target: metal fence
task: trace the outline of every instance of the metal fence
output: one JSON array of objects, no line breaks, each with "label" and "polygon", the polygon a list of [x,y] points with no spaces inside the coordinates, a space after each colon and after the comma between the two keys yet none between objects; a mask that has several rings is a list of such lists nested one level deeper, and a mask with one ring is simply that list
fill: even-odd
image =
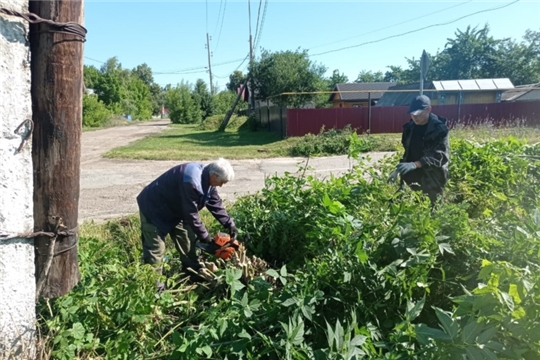
[{"label": "metal fence", "polygon": [[[305,135],[309,133],[318,134],[323,126],[327,130],[332,128],[341,129],[349,124],[360,133],[366,132],[373,133],[401,133],[403,124],[409,121],[410,117],[407,113],[408,106],[373,106],[369,107],[347,108],[297,109],[288,109],[286,116],[286,129],[285,136],[291,137]],[[518,102],[512,102],[477,104],[432,105],[432,113],[447,118],[450,128],[459,124],[468,126],[488,123],[495,126],[515,125],[540,126],[540,101],[522,101]]]},{"label": "metal fence", "polygon": [[262,106],[256,109],[256,115],[258,118],[260,125],[270,131],[275,133],[283,139],[288,136],[287,133],[287,109],[283,107],[274,106]]}]

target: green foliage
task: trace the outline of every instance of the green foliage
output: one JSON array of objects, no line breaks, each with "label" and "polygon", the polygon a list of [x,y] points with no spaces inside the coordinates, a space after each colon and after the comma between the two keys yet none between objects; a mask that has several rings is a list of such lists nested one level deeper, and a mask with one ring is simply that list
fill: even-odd
[{"label": "green foliage", "polygon": [[309,134],[302,137],[302,139],[291,148],[290,152],[292,156],[315,156],[338,155],[348,154],[349,149],[351,142],[351,135],[354,134],[355,146],[362,152],[372,151],[374,144],[374,140],[368,137],[358,137],[351,129],[349,124],[343,129],[331,129],[327,131],[323,127],[318,135]]},{"label": "green foliage", "polygon": [[361,70],[357,78],[354,82],[356,83],[371,82],[381,82],[385,81],[383,74],[381,71],[374,72],[365,70]]},{"label": "green foliage", "polygon": [[226,87],[229,91],[236,95],[238,90],[240,86],[246,82],[247,78],[248,77],[241,72],[243,71],[236,70],[231,74],[229,76],[229,81],[226,85]]},{"label": "green foliage", "polygon": [[82,123],[83,127],[99,127],[103,126],[107,124],[111,117],[111,113],[106,107],[104,103],[99,100],[97,96],[93,95],[89,95],[83,94],[83,116]]},{"label": "green foliage", "polygon": [[202,115],[203,120],[213,115],[215,110],[214,97],[210,93],[206,84],[202,79],[198,79],[193,90],[192,96],[194,100],[200,108]]},{"label": "green foliage", "polygon": [[[266,100],[271,96],[280,94],[286,92],[312,92],[324,89],[324,85],[323,76],[326,70],[324,66],[315,64],[309,59],[307,51],[284,51],[272,53],[263,49],[260,60],[254,63],[251,69],[252,75],[254,79],[254,90],[257,95],[257,99]],[[310,94],[304,95],[295,95],[272,98],[272,102],[282,106],[301,107],[314,99],[314,95]]]},{"label": "green foliage", "polygon": [[[433,208],[426,197],[406,189],[398,193],[386,180],[399,155],[371,167],[361,163],[342,176],[321,180],[301,169],[301,173],[267,178],[262,192],[238,199],[230,211],[243,235],[249,235],[248,250],[272,265],[265,275],[247,284],[241,281],[241,271],[230,265],[216,274],[220,286],[190,289],[175,276],[179,265],[171,251],[165,269],[169,290],[158,296],[153,285],[158,276],[148,267],[140,264],[140,243],[137,220],[113,222],[93,231],[83,230],[79,251],[82,281],[69,295],[38,304],[41,332],[49,337],[49,347],[56,359],[86,358],[277,359],[537,359],[540,351],[540,214],[540,145],[526,145],[511,138],[482,144],[453,139],[450,178],[444,202]],[[359,158],[362,145],[358,136],[350,135],[348,155]]]},{"label": "green foliage", "polygon": [[201,111],[199,106],[193,98],[191,94],[191,90],[189,85],[185,83],[181,83],[176,87],[168,90],[165,95],[166,106],[169,110],[169,117],[173,123],[178,124],[200,123],[202,120]]},{"label": "green foliage", "polygon": [[[197,127],[201,130],[218,130],[223,120],[225,115],[214,115],[207,118]],[[231,131],[235,131],[241,128],[245,127],[245,124],[248,118],[245,116],[240,116],[234,115],[230,118],[227,130]]]},{"label": "green foliage", "polygon": [[[443,50],[431,56],[432,63],[428,75],[428,79],[435,80],[468,79],[485,78],[510,78],[514,85],[529,84],[540,82],[540,62],[539,58],[540,50],[540,31],[527,30],[521,42],[508,38],[496,39],[489,34],[489,25],[480,28],[468,26],[464,31],[457,29],[454,38],[448,38]],[[420,73],[419,60],[407,58],[408,68],[404,69],[398,66],[389,66],[390,70],[385,73],[384,80],[402,83],[411,83],[418,82]]]}]

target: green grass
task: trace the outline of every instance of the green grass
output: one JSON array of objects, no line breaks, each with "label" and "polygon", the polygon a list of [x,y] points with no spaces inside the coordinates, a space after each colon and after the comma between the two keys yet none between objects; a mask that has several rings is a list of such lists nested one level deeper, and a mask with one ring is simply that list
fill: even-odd
[{"label": "green grass", "polygon": [[170,125],[169,129],[161,133],[134,142],[126,146],[113,149],[103,156],[110,158],[123,158],[153,160],[209,160],[224,157],[228,159],[243,159],[266,158],[288,156],[287,149],[299,140],[294,138],[281,140],[276,134],[263,130],[253,132],[249,131],[235,131],[217,132],[213,130],[198,130],[198,125]]},{"label": "green grass", "polygon": [[[147,160],[211,160],[220,157],[231,159],[255,159],[290,156],[292,148],[302,140],[298,137],[281,140],[278,136],[263,129],[254,132],[235,127],[224,132],[203,129],[198,125],[172,125],[165,131],[134,142],[126,146],[114,148],[103,156],[110,158],[142,159]],[[472,140],[480,142],[507,138],[509,135],[531,143],[540,142],[540,129],[528,127],[516,127],[496,129],[486,125],[482,125],[472,128],[457,127],[451,130],[451,138]],[[401,134],[371,134],[373,141],[371,151],[395,151],[401,149]]]}]

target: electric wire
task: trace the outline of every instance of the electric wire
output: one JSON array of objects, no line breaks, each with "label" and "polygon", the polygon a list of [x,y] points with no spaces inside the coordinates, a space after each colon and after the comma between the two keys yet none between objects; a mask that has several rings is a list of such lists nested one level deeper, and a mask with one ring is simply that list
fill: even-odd
[{"label": "electric wire", "polygon": [[384,30],[401,25],[414,21],[448,10],[470,3],[473,0],[469,0],[464,2],[433,12],[414,18],[398,23],[377,29],[364,33],[350,37],[324,44],[315,46],[309,48],[311,50],[322,47],[339,43],[352,39],[360,37],[378,32]]},{"label": "electric wire", "polygon": [[502,6],[487,9],[475,12],[458,18],[447,22],[434,24],[430,25],[417,29],[409,31],[399,34],[393,35],[379,39],[366,42],[354,45],[326,51],[309,55],[312,56],[317,56],[326,54],[345,50],[362,46],[369,44],[381,42],[389,39],[403,36],[430,28],[435,27],[447,25],[458,21],[468,17],[487,12],[499,10],[510,6],[520,1],[521,0],[516,0],[512,2]]},{"label": "electric wire", "polygon": [[265,0],[265,5],[263,11],[262,19],[261,22],[260,29],[255,40],[255,46],[254,51],[259,48],[260,38],[261,40],[262,33],[264,26],[266,15],[268,4],[268,0]]},{"label": "electric wire", "polygon": [[215,49],[214,47],[214,52],[216,51],[219,45],[222,31],[224,20],[225,12],[226,10],[227,0],[225,0],[224,3],[223,11],[221,17],[221,22],[220,29],[217,42],[216,45]]}]

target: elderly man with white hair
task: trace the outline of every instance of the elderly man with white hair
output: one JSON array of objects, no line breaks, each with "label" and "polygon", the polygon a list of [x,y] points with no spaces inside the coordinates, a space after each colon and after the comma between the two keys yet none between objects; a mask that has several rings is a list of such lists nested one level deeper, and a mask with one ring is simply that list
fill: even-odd
[{"label": "elderly man with white hair", "polygon": [[144,188],[138,196],[137,200],[140,212],[144,263],[157,264],[162,263],[165,253],[165,238],[168,233],[179,253],[184,271],[190,268],[197,272],[201,266],[197,260],[195,245],[196,241],[211,243],[213,239],[200,219],[199,212],[205,206],[221,225],[229,230],[232,239],[237,236],[238,231],[232,219],[224,207],[216,189],[234,179],[234,171],[229,161],[222,158],[207,165],[193,162],[177,165],[164,173]]}]

